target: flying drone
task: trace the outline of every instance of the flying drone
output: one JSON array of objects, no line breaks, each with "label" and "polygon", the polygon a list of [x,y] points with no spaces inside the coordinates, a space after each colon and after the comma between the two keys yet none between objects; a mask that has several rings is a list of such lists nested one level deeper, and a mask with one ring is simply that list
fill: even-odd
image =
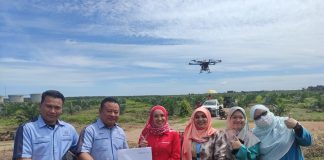
[{"label": "flying drone", "polygon": [[201,72],[205,71],[209,73],[211,72],[209,68],[209,65],[215,65],[217,63],[223,62],[220,60],[216,60],[210,59],[208,60],[191,60],[189,63],[189,65],[200,65],[201,67],[200,73],[203,73]]}]

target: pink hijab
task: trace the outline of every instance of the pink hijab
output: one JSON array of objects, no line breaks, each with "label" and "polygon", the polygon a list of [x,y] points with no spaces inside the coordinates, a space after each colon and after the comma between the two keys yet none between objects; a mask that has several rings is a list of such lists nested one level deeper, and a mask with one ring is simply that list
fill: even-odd
[{"label": "pink hijab", "polygon": [[[145,138],[150,134],[157,135],[161,135],[165,133],[170,131],[168,120],[168,113],[166,109],[162,106],[158,105],[151,108],[150,115],[149,119],[148,119],[144,128],[142,131],[139,141],[139,142],[143,139],[141,138]],[[153,119],[154,118],[153,115],[155,110],[161,110],[163,112],[166,119],[165,124],[161,127],[159,127],[155,126]]]},{"label": "pink hijab", "polygon": [[[192,141],[199,142],[197,143],[202,143],[208,141],[203,137],[208,137],[215,133],[216,131],[216,129],[212,128],[212,121],[210,113],[207,109],[202,107],[197,107],[192,114],[188,124],[187,125],[184,132],[184,136],[182,148],[182,160],[191,160],[192,158],[191,149],[191,145]],[[207,127],[203,129],[197,129],[194,123],[195,115],[198,112],[202,112],[206,115],[207,119]]]}]

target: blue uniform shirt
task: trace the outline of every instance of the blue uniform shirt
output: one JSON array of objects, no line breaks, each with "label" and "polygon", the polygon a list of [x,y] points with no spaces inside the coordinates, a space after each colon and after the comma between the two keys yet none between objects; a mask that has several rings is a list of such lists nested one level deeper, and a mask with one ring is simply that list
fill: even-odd
[{"label": "blue uniform shirt", "polygon": [[128,148],[127,139],[126,141],[126,136],[123,129],[121,128],[116,124],[114,127],[110,128],[106,127],[99,117],[96,122],[84,128],[82,132],[81,131],[80,136],[78,144],[78,153],[84,152],[88,152],[95,160],[117,160],[117,150],[121,149],[125,149]]},{"label": "blue uniform shirt", "polygon": [[77,132],[73,126],[63,121],[58,120],[58,121],[54,128],[49,127],[51,126],[46,125],[42,117],[38,115],[38,117],[31,121],[22,125],[17,129],[15,139],[13,155],[13,159],[18,158],[30,158],[38,160],[61,160],[65,153],[69,150],[75,151],[77,144],[78,136]]}]

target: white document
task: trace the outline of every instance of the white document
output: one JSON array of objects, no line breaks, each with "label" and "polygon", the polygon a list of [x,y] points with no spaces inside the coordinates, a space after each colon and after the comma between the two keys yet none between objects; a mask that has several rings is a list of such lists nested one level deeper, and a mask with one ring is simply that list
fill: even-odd
[{"label": "white document", "polygon": [[151,147],[143,147],[141,148],[137,148],[125,149],[117,150],[118,158],[118,160],[152,160],[152,154]]}]

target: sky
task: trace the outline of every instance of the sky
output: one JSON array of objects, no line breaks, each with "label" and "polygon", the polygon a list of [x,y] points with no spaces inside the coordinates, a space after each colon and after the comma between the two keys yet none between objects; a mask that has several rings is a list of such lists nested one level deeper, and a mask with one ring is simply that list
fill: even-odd
[{"label": "sky", "polygon": [[[221,93],[229,91],[288,90],[305,88],[309,86],[324,85],[324,4],[322,0],[172,0],[30,0],[0,0],[0,95],[4,96],[12,94],[25,95],[42,92],[49,89],[59,90],[66,96],[124,96],[147,95],[174,95],[194,93],[198,94],[205,93],[211,89]],[[199,73],[201,66],[187,65],[193,59],[202,60],[215,59],[223,62],[210,66],[211,73]]]}]

